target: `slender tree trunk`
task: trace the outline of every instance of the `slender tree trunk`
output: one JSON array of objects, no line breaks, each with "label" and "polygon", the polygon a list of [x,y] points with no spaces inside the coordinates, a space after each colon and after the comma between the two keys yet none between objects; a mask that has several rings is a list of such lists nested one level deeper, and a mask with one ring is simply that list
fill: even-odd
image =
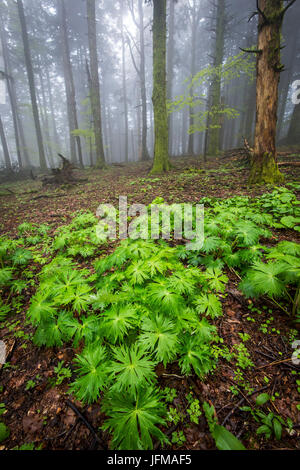
[{"label": "slender tree trunk", "polygon": [[17,4],[18,8],[19,16],[22,32],[23,45],[24,47],[25,62],[28,78],[30,91],[32,107],[36,133],[39,155],[40,166],[42,170],[46,170],[47,168],[45,155],[40,122],[37,101],[35,83],[31,57],[30,50],[29,41],[24,10],[22,0],[17,0]]},{"label": "slender tree trunk", "polygon": [[48,156],[51,169],[52,168],[54,168],[54,158],[53,154],[51,137],[50,130],[48,114],[47,107],[47,102],[46,98],[45,91],[42,74],[41,72],[41,68],[39,68],[39,72],[38,72],[41,89],[42,96],[42,100],[44,112],[44,129],[47,142],[46,142],[48,150]]},{"label": "slender tree trunk", "polygon": [[[211,110],[212,112],[210,120],[210,126],[208,140],[208,154],[216,156],[220,149],[220,115],[215,111],[219,109],[221,102],[221,81],[219,77],[215,77],[212,82],[210,95],[211,97]],[[224,54],[225,32],[226,17],[225,12],[225,0],[218,0],[217,5],[216,37],[214,57],[214,68],[222,65]]]},{"label": "slender tree trunk", "polygon": [[75,87],[70,55],[67,20],[66,15],[65,0],[60,0],[61,33],[63,52],[64,73],[67,103],[68,118],[70,135],[70,144],[71,160],[74,164],[77,161],[76,150],[77,145],[78,160],[81,167],[83,167],[83,160],[80,136],[73,136],[71,132],[79,128],[78,123],[76,99]]},{"label": "slender tree trunk", "polygon": [[142,149],[141,158],[144,162],[150,159],[150,158],[147,146],[148,123],[147,114],[147,104],[146,83],[145,60],[145,46],[144,25],[144,21],[143,0],[138,0],[139,18],[140,49],[140,77],[141,91],[142,113]]},{"label": "slender tree trunk", "polygon": [[[195,2],[194,0],[191,22],[192,22],[192,29],[191,52],[191,65],[190,69],[192,78],[195,76],[196,70],[196,50],[197,28],[198,24],[197,23],[197,18]],[[194,132],[190,132],[188,138],[188,155],[194,155]],[[189,127],[192,129],[194,125],[194,108],[191,106],[189,106]],[[193,97],[194,90],[192,86],[191,91],[192,99]]]},{"label": "slender tree trunk", "polygon": [[294,106],[294,108],[291,119],[289,129],[287,136],[287,144],[290,145],[300,145],[300,104]]},{"label": "slender tree trunk", "polygon": [[153,167],[151,171],[152,174],[164,172],[170,169],[168,150],[168,124],[166,98],[166,25],[166,0],[153,0],[153,97],[152,97],[154,112],[154,127],[155,133],[154,158]]},{"label": "slender tree trunk", "polygon": [[[17,104],[14,87],[14,83],[12,78],[7,78],[7,87],[10,100],[13,120],[15,138],[18,161],[19,166],[21,169],[23,165],[21,147],[19,135],[17,114],[18,112],[17,108]],[[9,59],[6,40],[6,36],[4,30],[2,19],[0,14],[0,35],[2,46],[4,65],[5,72],[7,77],[11,77],[11,71],[9,65]]]},{"label": "slender tree trunk", "polygon": [[123,0],[121,0],[121,28],[122,50],[122,83],[123,89],[124,111],[124,126],[125,142],[124,155],[126,164],[128,161],[128,143],[129,139],[128,134],[128,107],[127,96],[126,73],[126,59],[125,40],[124,35],[123,12],[124,12],[123,5]]},{"label": "slender tree trunk", "polygon": [[58,134],[56,122],[55,117],[53,101],[51,84],[49,72],[48,68],[46,68],[46,75],[48,92],[49,102],[51,114],[52,124],[55,142],[58,148],[60,148],[60,139]]},{"label": "slender tree trunk", "polygon": [[256,125],[255,132],[254,153],[252,161],[249,183],[276,183],[284,181],[283,175],[279,172],[277,163],[276,140],[277,113],[278,99],[278,89],[280,74],[282,69],[280,53],[281,41],[281,32],[283,17],[283,0],[259,0],[260,12],[258,30],[258,45],[257,64],[256,107]]},{"label": "slender tree trunk", "polygon": [[[167,99],[172,101],[173,93],[173,79],[174,57],[174,41],[175,19],[175,4],[174,0],[169,0],[169,31],[168,42],[167,65]],[[173,116],[171,112],[168,117],[169,139],[169,154],[172,155],[174,146],[173,145]]]},{"label": "slender tree trunk", "polygon": [[12,170],[11,161],[10,157],[7,143],[3,125],[2,120],[0,115],[0,136],[3,149],[4,158],[5,164],[6,169],[10,171]]},{"label": "slender tree trunk", "polygon": [[98,66],[96,23],[95,0],[87,0],[88,37],[89,45],[90,62],[91,84],[91,104],[94,124],[95,140],[97,159],[97,167],[102,168],[105,166],[105,160],[103,143],[102,128],[101,111],[100,90]]}]

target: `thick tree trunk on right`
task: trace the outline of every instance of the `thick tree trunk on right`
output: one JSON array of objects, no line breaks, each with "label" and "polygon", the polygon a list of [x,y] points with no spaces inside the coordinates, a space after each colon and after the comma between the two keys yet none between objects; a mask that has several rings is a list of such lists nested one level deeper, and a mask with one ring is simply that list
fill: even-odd
[{"label": "thick tree trunk on right", "polygon": [[152,174],[162,173],[170,169],[168,150],[168,126],[167,107],[166,100],[167,96],[166,77],[166,0],[153,0],[153,95],[152,97],[154,113],[154,131],[155,135],[154,152],[154,158],[153,167],[151,171]]},{"label": "thick tree trunk on right", "polygon": [[100,90],[98,66],[97,42],[96,27],[96,23],[95,0],[86,0],[87,2],[88,37],[89,46],[90,62],[91,86],[90,95],[94,125],[95,141],[97,160],[96,164],[98,168],[103,168],[105,165],[105,160],[103,143],[101,111]]},{"label": "thick tree trunk on right", "polygon": [[259,14],[258,37],[257,77],[256,92],[256,121],[254,151],[251,168],[249,183],[269,184],[282,182],[284,178],[279,171],[277,163],[276,140],[277,115],[278,99],[278,89],[280,74],[282,69],[280,53],[281,41],[281,32],[283,17],[282,13],[284,4],[283,0],[260,0],[259,5],[261,13]]},{"label": "thick tree trunk on right", "polygon": [[40,166],[42,170],[46,170],[47,168],[45,155],[42,134],[37,102],[37,98],[35,84],[34,76],[31,57],[30,50],[29,41],[24,10],[22,0],[17,0],[17,3],[22,33],[23,44],[24,48],[25,62],[28,78],[31,98],[32,108],[36,132],[37,141],[39,153]]}]

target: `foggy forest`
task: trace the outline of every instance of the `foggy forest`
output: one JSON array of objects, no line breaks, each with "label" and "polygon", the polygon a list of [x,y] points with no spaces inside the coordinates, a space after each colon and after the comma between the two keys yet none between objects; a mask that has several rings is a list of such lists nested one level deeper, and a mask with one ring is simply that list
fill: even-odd
[{"label": "foggy forest", "polygon": [[[300,0],[1,0],[0,13],[0,451],[100,450],[104,465],[158,466],[163,463],[185,465],[197,461],[200,450],[300,450],[300,224],[299,194],[300,140]],[[144,451],[129,458],[117,452],[122,450]],[[145,451],[163,452],[147,460]]]}]

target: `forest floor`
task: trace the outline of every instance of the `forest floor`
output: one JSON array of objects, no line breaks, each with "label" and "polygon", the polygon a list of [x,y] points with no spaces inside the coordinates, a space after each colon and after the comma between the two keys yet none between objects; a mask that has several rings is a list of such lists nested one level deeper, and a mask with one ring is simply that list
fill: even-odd
[{"label": "forest floor", "polygon": [[[245,298],[238,289],[239,278],[229,269],[227,273],[229,280],[222,303],[224,315],[215,321],[219,334],[229,349],[240,342],[240,333],[248,335],[247,347],[254,366],[246,370],[243,377],[244,387],[237,386],[234,371],[225,360],[221,359],[216,370],[202,381],[197,376],[183,377],[177,365],[165,369],[160,363],[156,370],[161,386],[175,388],[178,392],[173,404],[183,416],[188,406],[187,396],[190,390],[201,403],[206,401],[214,405],[219,423],[224,425],[250,449],[300,449],[300,396],[296,381],[299,377],[300,367],[291,363],[292,350],[288,339],[296,327],[281,310],[267,304],[265,300],[252,301]],[[247,187],[248,169],[223,160],[212,160],[205,164],[194,158],[172,159],[173,169],[166,175],[155,177],[149,176],[150,163],[131,164],[125,167],[111,167],[105,171],[93,170],[78,171],[78,176],[87,178],[88,182],[69,187],[56,188],[49,186],[44,187],[37,181],[27,181],[0,185],[0,235],[16,236],[18,226],[25,222],[51,225],[50,235],[60,226],[70,222],[75,212],[89,210],[95,213],[100,203],[110,203],[118,208],[119,196],[127,196],[129,204],[136,203],[149,204],[157,197],[163,197],[166,203],[196,202],[203,197],[229,198],[238,195],[258,196],[272,190],[269,187]],[[67,381],[49,386],[49,380],[55,378],[54,367],[62,360],[67,367],[79,350],[70,347],[52,348],[38,348],[28,339],[33,330],[25,321],[26,311],[35,287],[31,287],[25,290],[25,301],[17,317],[11,318],[0,328],[0,337],[8,346],[8,362],[0,371],[0,402],[4,402],[6,411],[1,417],[10,430],[10,438],[0,444],[0,449],[11,449],[26,443],[33,443],[45,450],[81,450],[109,448],[109,435],[99,430],[105,419],[98,402],[89,406],[70,398]],[[255,398],[264,391],[274,398],[265,409],[293,422],[293,430],[284,429],[282,439],[267,438],[256,434],[258,424],[238,408],[255,404]],[[166,448],[196,450],[215,449],[215,444],[209,432],[206,420],[202,412],[198,424],[184,420],[161,429],[170,437],[176,431],[179,440]],[[276,241],[282,240],[299,241],[295,230],[273,230]],[[299,167],[283,167],[287,182],[299,181]],[[115,245],[107,245],[107,252],[111,252]],[[185,440],[180,441],[180,430],[184,433]],[[76,409],[70,407],[68,400],[72,400]],[[81,419],[76,410],[84,416],[85,422]]]}]

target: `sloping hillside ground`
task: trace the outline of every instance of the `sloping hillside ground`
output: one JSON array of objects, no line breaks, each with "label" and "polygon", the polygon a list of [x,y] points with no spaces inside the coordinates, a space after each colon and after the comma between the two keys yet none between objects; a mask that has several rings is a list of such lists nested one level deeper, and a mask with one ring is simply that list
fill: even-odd
[{"label": "sloping hillside ground", "polygon": [[[293,264],[291,277],[276,279],[275,291],[262,293],[255,298],[248,285],[240,288],[254,262],[272,262],[272,250],[283,242],[300,243],[294,212],[297,208],[296,201],[285,194],[299,196],[299,166],[285,166],[281,169],[286,175],[286,183],[270,198],[254,199],[273,192],[273,188],[247,186],[248,169],[235,159],[212,160],[204,164],[195,158],[175,159],[171,173],[160,177],[149,176],[149,164],[133,164],[126,167],[116,166],[103,171],[97,170],[77,171],[80,177],[88,178],[88,182],[68,187],[42,187],[38,180],[0,186],[0,236],[14,240],[22,238],[23,244],[17,246],[31,251],[31,259],[18,259],[15,251],[10,262],[2,252],[2,268],[13,269],[13,279],[24,283],[11,285],[12,279],[1,280],[2,312],[3,320],[0,324],[0,339],[7,344],[7,362],[0,370],[0,419],[11,434],[0,443],[0,449],[12,449],[28,443],[28,448],[79,450],[108,448],[112,446],[112,430],[101,429],[109,413],[102,409],[102,396],[92,404],[79,399],[78,386],[71,394],[69,385],[77,380],[75,356],[83,351],[83,336],[75,344],[69,341],[52,347],[34,345],[32,341],[36,328],[27,312],[41,280],[40,273],[57,254],[69,257],[79,270],[89,270],[89,274],[102,277],[118,271],[118,267],[95,268],[94,261],[114,252],[119,242],[110,243],[88,252],[81,252],[78,239],[73,251],[65,252],[66,245],[52,245],[61,227],[70,225],[78,211],[95,213],[100,203],[110,203],[118,207],[118,196],[127,196],[129,204],[136,203],[149,204],[159,196],[167,203],[204,202],[213,223],[216,198],[223,200],[241,196],[223,207],[222,213],[253,204],[257,212],[273,215],[273,223],[252,218],[242,235],[235,221],[236,237],[231,243],[232,252],[227,256],[222,244],[227,238],[212,231],[208,233],[212,246],[206,246],[206,252],[193,257],[181,252],[174,241],[170,242],[186,269],[191,269],[192,294],[182,290],[182,299],[189,306],[189,294],[198,307],[197,313],[214,328],[219,340],[212,339],[214,351],[208,373],[200,377],[192,366],[184,370],[181,360],[154,361],[157,386],[163,391],[164,423],[156,423],[170,441],[164,445],[152,434],[153,447],[169,449],[216,449],[208,410],[202,409],[205,402],[214,407],[213,416],[242,442],[247,449],[300,449],[300,365],[291,360],[293,352],[292,343],[299,338],[299,324],[292,313],[300,267]],[[262,252],[251,260],[233,261],[239,250]],[[289,245],[287,254],[282,244],[282,258],[300,259],[295,245]],[[207,307],[197,304],[197,296],[212,295],[217,302]],[[214,273],[203,281],[206,290],[197,290],[200,282],[195,271]],[[136,281],[141,288],[148,289],[146,274],[141,272],[145,279]],[[26,223],[35,224],[43,229],[33,233]],[[156,305],[160,313],[165,314],[162,301]],[[253,235],[253,241],[248,239],[247,227]],[[276,251],[276,262],[282,261]],[[94,277],[90,282],[101,282]],[[78,317],[79,307],[73,315]],[[260,226],[262,232],[254,232]],[[248,195],[249,202],[242,199]]]}]

